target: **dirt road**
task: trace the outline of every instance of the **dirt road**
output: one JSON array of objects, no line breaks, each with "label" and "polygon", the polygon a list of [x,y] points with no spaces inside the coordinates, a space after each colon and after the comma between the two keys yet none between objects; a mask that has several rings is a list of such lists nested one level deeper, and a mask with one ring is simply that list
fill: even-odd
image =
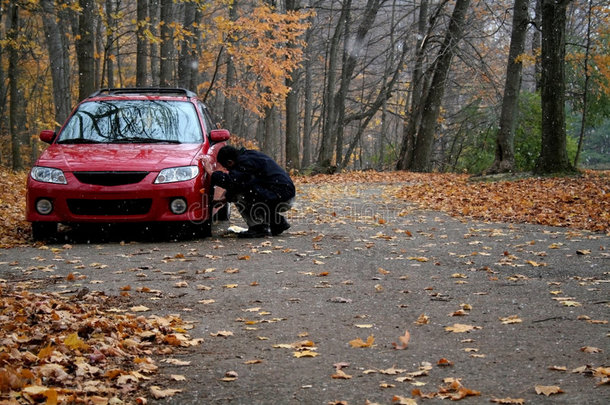
[{"label": "dirt road", "polygon": [[[213,238],[177,241],[120,232],[103,235],[66,234],[67,241],[40,248],[17,248],[0,251],[0,277],[10,284],[27,282],[32,290],[66,293],[85,288],[117,296],[129,285],[131,297],[122,299],[125,309],[140,305],[150,308],[145,315],[176,313],[195,324],[190,337],[204,339],[204,343],[172,356],[191,364],[174,366],[157,357],[161,369],[155,385],[183,390],[170,398],[148,401],[161,404],[324,404],[342,401],[349,404],[380,403],[441,403],[443,397],[464,396],[463,403],[498,403],[606,404],[610,398],[610,385],[599,385],[602,367],[609,367],[610,249],[609,236],[560,228],[465,221],[415,207],[392,197],[400,185],[346,185],[300,187],[298,203],[290,215],[291,229],[279,237],[249,240],[236,239],[225,232],[229,223],[216,224]],[[170,375],[183,375],[186,381],[173,381]],[[74,281],[65,281],[70,273],[77,276]],[[237,218],[231,223],[243,225]]]}]

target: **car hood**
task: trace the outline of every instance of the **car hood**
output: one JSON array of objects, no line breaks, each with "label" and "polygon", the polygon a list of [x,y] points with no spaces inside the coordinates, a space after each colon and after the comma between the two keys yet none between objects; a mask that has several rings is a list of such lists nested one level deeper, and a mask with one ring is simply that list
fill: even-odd
[{"label": "car hood", "polygon": [[182,144],[178,145],[170,144],[103,144],[67,145],[51,144],[39,159],[36,165],[56,168],[66,171],[158,171],[164,168],[190,165],[195,164],[197,155],[201,154],[202,144]]}]

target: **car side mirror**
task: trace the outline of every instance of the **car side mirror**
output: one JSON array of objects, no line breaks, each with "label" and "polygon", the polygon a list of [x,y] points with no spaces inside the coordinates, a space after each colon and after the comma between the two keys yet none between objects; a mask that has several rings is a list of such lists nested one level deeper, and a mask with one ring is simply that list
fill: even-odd
[{"label": "car side mirror", "polygon": [[55,131],[51,130],[42,130],[39,136],[40,140],[46,143],[51,144],[54,140],[56,136],[56,135]]},{"label": "car side mirror", "polygon": [[213,142],[222,142],[228,140],[230,137],[230,133],[228,130],[224,129],[215,129],[210,131],[210,140]]}]

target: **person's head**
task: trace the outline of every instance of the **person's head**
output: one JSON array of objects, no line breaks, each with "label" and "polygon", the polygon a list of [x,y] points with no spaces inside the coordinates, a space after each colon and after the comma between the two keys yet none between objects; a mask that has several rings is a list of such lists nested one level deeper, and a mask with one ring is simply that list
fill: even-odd
[{"label": "person's head", "polygon": [[221,165],[227,169],[231,169],[235,164],[239,155],[239,150],[233,146],[227,145],[222,147],[219,151],[217,156],[217,160]]}]

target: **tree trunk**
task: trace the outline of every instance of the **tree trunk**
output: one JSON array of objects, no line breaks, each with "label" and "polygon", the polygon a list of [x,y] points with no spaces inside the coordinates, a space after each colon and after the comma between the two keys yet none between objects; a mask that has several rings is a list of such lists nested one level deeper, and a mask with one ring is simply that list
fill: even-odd
[{"label": "tree trunk", "polygon": [[147,48],[148,42],[145,35],[145,31],[147,23],[148,13],[148,0],[137,0],[137,26],[136,33],[137,37],[136,44],[136,87],[145,87],[147,82]]},{"label": "tree trunk", "polygon": [[547,173],[570,172],[573,168],[568,160],[566,145],[565,106],[565,38],[566,10],[568,3],[572,0],[542,0],[542,60],[541,95],[542,117],[542,139],[540,156],[537,162],[535,170],[538,173]]},{"label": "tree trunk", "polygon": [[398,160],[396,166],[396,170],[405,170],[411,167],[415,142],[415,138],[416,130],[420,120],[421,114],[420,105],[424,87],[423,64],[427,42],[426,27],[428,19],[428,0],[422,0],[420,4],[418,20],[418,32],[416,44],[416,56],[412,79],[411,99],[406,116],[408,120],[403,126],[403,135]]},{"label": "tree trunk", "polygon": [[160,0],[161,5],[160,14],[160,22],[161,26],[160,30],[161,34],[160,57],[160,74],[159,85],[162,87],[170,86],[172,82],[173,70],[173,56],[174,52],[173,31],[171,24],[174,19],[174,4],[173,0]]},{"label": "tree trunk", "polygon": [[303,143],[302,150],[302,162],[301,167],[306,168],[311,164],[312,148],[313,107],[312,86],[312,67],[311,54],[312,56],[310,41],[313,31],[311,27],[307,31],[306,35],[305,64],[304,71],[305,69],[304,98],[304,113],[303,134],[302,139]]},{"label": "tree trunk", "polygon": [[[532,55],[538,55],[541,49],[541,8],[542,0],[535,0],[534,21],[534,25],[535,27],[532,38]],[[540,58],[536,58],[534,69],[535,91],[537,92],[541,90],[541,71]]]},{"label": "tree trunk", "polygon": [[68,116],[71,108],[70,71],[69,55],[67,47],[65,45],[65,37],[57,23],[58,17],[55,9],[53,0],[41,0],[41,6],[44,14],[43,23],[49,57],[49,61],[53,86],[53,96],[54,100],[56,129],[58,129]]},{"label": "tree trunk", "polygon": [[19,5],[11,3],[9,7],[7,26],[7,37],[9,44],[9,62],[8,73],[10,100],[9,111],[9,126],[11,142],[12,169],[18,171],[23,169],[23,159],[21,155],[21,130],[18,117],[21,106],[20,100],[22,100],[23,94],[19,95],[18,84],[18,80],[20,75],[19,58],[19,52],[15,44],[18,44],[19,26]]},{"label": "tree trunk", "polygon": [[[237,122],[236,105],[235,101],[230,97],[225,97],[223,107],[223,119],[225,122],[225,128],[235,132],[238,126]],[[225,51],[226,57],[225,88],[229,89],[233,87],[235,83],[236,74],[235,67],[232,57]],[[229,18],[232,22],[238,19],[238,1],[236,0],[229,7]],[[230,37],[227,39],[230,43],[234,42],[234,38]]]},{"label": "tree trunk", "polygon": [[184,10],[183,21],[183,28],[191,32],[193,36],[185,36],[185,39],[181,41],[180,57],[178,63],[178,86],[185,88],[191,88],[192,79],[198,69],[197,65],[198,63],[194,49],[195,41],[198,35],[198,31],[195,27],[197,9],[197,5],[193,2],[188,2],[183,5]]},{"label": "tree trunk", "polygon": [[330,42],[330,46],[328,54],[326,58],[328,62],[327,75],[325,86],[323,103],[324,107],[324,117],[322,127],[322,138],[317,162],[318,170],[327,171],[331,168],[333,149],[333,123],[336,119],[336,113],[334,99],[334,90],[336,85],[338,64],[339,46],[346,21],[350,13],[351,9],[352,0],[345,0],[342,4],[341,12],[333,35]]},{"label": "tree trunk", "polygon": [[115,28],[114,13],[114,4],[113,0],[106,0],[106,20],[107,24],[106,31],[106,43],[104,55],[105,55],[105,64],[107,87],[111,88],[115,87],[114,82],[114,62],[113,64],[114,55],[113,50],[115,46],[114,41],[114,32]]},{"label": "tree trunk", "polygon": [[[160,82],[160,48],[156,41],[152,41],[150,44],[150,66],[151,82],[153,86],[159,86]],[[158,37],[159,33],[159,28],[160,0],[149,0],[149,8],[150,30],[153,37]]]},{"label": "tree trunk", "polygon": [[95,89],[94,44],[94,34],[95,0],[79,0],[79,4],[81,8],[78,20],[78,32],[79,36],[76,42],[76,49],[78,65],[79,100],[82,100],[90,95]]},{"label": "tree trunk", "polygon": [[[298,108],[299,92],[299,83],[298,78],[301,73],[301,69],[295,69],[287,79],[286,84],[290,89],[285,101],[286,111],[286,140],[285,144],[286,164],[286,169],[300,169],[299,148],[299,112]],[[286,12],[297,11],[300,7],[300,0],[286,0]],[[297,45],[289,43],[285,46],[294,48]]]},{"label": "tree trunk", "polygon": [[592,1],[588,0],[587,23],[587,34],[585,46],[584,65],[583,67],[585,76],[583,90],[583,104],[581,116],[581,123],[579,133],[579,138],[577,150],[574,160],[574,167],[577,168],[584,141],[589,101],[588,92],[589,94],[590,75],[589,62],[591,47],[591,31]]},{"label": "tree trunk", "polygon": [[457,0],[449,24],[445,37],[437,58],[431,83],[423,104],[423,108],[422,117],[416,140],[412,170],[421,172],[429,170],[432,148],[434,140],[436,125],[440,111],[440,107],[444,93],[445,87],[445,83],[456,47],[461,38],[462,34],[463,25],[470,0]]},{"label": "tree trunk", "polygon": [[522,73],[522,63],[516,59],[524,52],[527,28],[529,23],[529,14],[528,10],[529,0],[515,0],[513,15],[513,22],[511,36],[504,93],[500,121],[496,141],[496,146],[495,159],[488,171],[490,173],[501,173],[512,172],[515,166],[514,155],[514,132],[518,107],[518,102],[521,85]]}]

